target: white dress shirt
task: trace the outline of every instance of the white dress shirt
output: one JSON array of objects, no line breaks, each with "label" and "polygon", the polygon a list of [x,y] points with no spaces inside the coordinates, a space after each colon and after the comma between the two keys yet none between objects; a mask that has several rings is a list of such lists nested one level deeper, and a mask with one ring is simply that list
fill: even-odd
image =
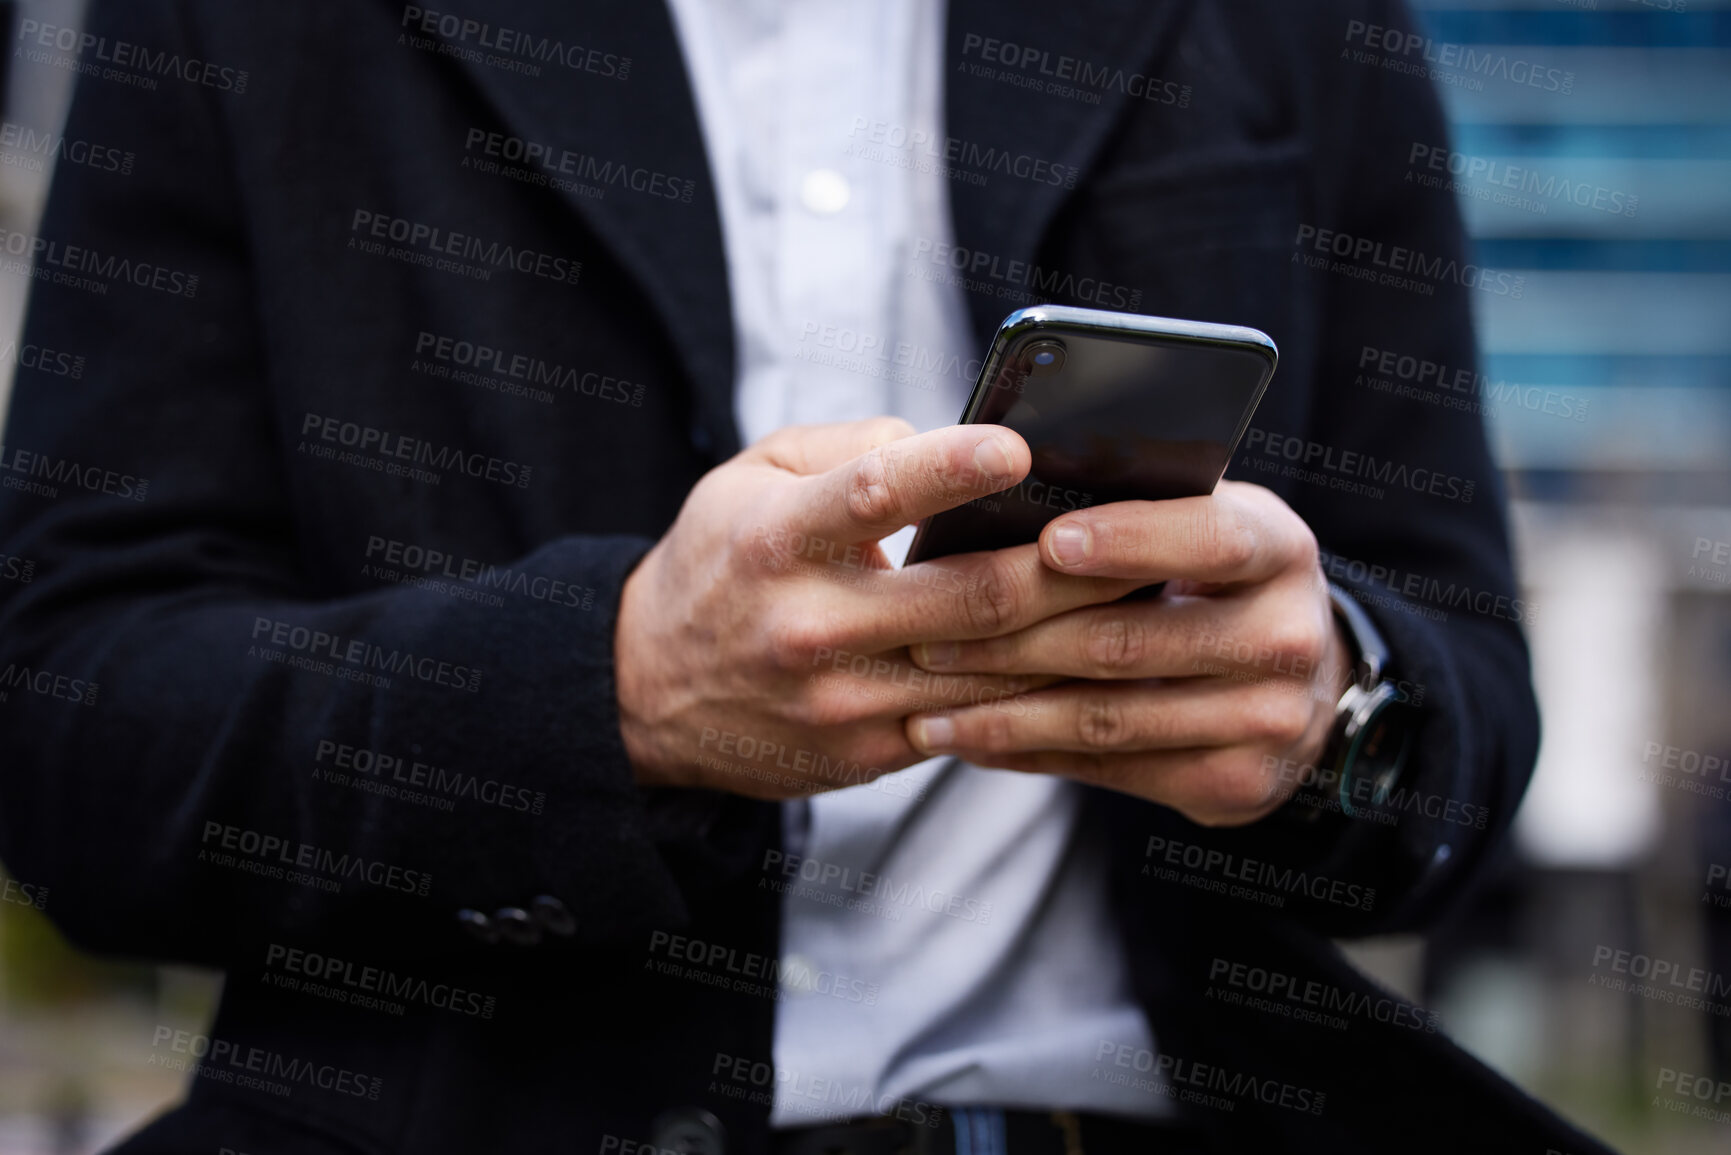
[{"label": "white dress shirt", "polygon": [[[804,859],[783,891],[782,993],[775,1024],[775,1126],[793,1126],[926,1104],[1080,1109],[1143,1117],[1167,1115],[1169,1101],[1097,1057],[1106,1046],[1153,1052],[1152,1033],[1131,994],[1108,902],[1104,850],[1078,838],[1079,791],[1068,782],[933,759],[900,773],[896,789],[852,788],[786,804],[788,852]],[[944,4],[926,0],[669,0],[694,89],[719,201],[737,345],[736,417],[748,445],[784,425],[898,414],[923,430],[955,422],[979,365],[960,287],[914,274],[914,254],[951,241],[949,188],[918,141],[942,141]],[[839,996],[797,976],[828,973],[857,979],[870,1000]],[[884,543],[894,561],[905,553],[909,530]]]}]

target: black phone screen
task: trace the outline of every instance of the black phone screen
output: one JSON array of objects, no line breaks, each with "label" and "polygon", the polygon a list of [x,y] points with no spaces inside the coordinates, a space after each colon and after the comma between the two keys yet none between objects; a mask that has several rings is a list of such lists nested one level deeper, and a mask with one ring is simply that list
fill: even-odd
[{"label": "black phone screen", "polygon": [[1033,542],[1047,522],[1067,511],[1123,500],[1156,500],[1210,494],[1226,468],[1238,437],[1274,368],[1271,356],[1255,348],[1225,343],[1056,329],[1022,334],[985,369],[964,419],[970,423],[1002,424],[1020,433],[1032,451],[1032,469],[1026,479],[1012,488],[933,516],[922,526],[908,561],[1000,548]]}]

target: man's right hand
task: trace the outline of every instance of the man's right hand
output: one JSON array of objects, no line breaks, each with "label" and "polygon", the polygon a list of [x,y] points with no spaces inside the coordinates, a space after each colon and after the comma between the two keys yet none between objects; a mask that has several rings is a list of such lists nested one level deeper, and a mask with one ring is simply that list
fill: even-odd
[{"label": "man's right hand", "polygon": [[847,786],[924,760],[906,739],[902,720],[911,713],[981,702],[1026,709],[1014,696],[1055,678],[932,675],[909,663],[906,648],[913,643],[994,637],[1084,605],[1110,601],[1143,583],[1059,574],[1041,562],[1036,544],[892,569],[877,542],[907,524],[1019,483],[1029,470],[1030,452],[1017,433],[995,425],[950,426],[919,436],[902,420],[887,418],[845,424],[783,428],[710,472],[692,489],[671,529],[626,580],[614,639],[618,702],[623,740],[640,784],[708,787],[759,798],[780,798]]}]

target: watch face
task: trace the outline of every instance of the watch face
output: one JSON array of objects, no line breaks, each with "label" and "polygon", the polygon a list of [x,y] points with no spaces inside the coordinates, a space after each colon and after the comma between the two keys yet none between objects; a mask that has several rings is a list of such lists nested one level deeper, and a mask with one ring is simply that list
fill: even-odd
[{"label": "watch face", "polygon": [[1341,804],[1346,813],[1351,814],[1349,791],[1351,783],[1368,781],[1374,785],[1369,805],[1382,805],[1396,783],[1410,753],[1417,721],[1416,711],[1401,700],[1399,693],[1392,684],[1384,683],[1373,692],[1372,700],[1360,712],[1349,732],[1346,751],[1341,763]]}]

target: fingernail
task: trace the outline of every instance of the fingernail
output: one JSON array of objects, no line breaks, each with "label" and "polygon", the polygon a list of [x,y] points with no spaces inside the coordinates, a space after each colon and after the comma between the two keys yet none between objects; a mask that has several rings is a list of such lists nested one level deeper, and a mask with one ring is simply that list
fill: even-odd
[{"label": "fingernail", "polygon": [[1012,463],[1007,449],[999,436],[993,435],[983,439],[976,444],[973,459],[976,468],[989,479],[1007,478],[1012,473]]},{"label": "fingernail", "polygon": [[1051,551],[1056,561],[1062,566],[1071,567],[1080,565],[1087,561],[1092,547],[1092,535],[1084,524],[1070,522],[1056,528],[1051,539]]},{"label": "fingernail", "polygon": [[924,752],[940,751],[946,749],[954,742],[955,728],[953,723],[948,717],[939,715],[922,719],[915,723],[915,745]]},{"label": "fingernail", "polygon": [[918,645],[916,655],[917,664],[929,669],[948,667],[956,662],[959,652],[959,646],[955,641],[936,643],[923,643]]}]

